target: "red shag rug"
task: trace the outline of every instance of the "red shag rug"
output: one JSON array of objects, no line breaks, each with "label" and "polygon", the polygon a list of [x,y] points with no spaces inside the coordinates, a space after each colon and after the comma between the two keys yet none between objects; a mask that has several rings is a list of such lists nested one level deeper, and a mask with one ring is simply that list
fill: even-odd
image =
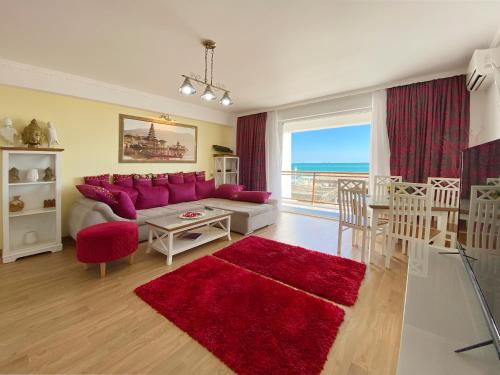
[{"label": "red shag rug", "polygon": [[355,303],[361,283],[365,275],[366,265],[356,261],[274,241],[254,236],[249,236],[213,254],[215,256],[237,265],[307,292],[344,305],[350,306]]},{"label": "red shag rug", "polygon": [[206,256],[139,287],[135,291],[138,296],[208,349],[238,374],[320,374],[345,313],[337,306],[211,256]]}]

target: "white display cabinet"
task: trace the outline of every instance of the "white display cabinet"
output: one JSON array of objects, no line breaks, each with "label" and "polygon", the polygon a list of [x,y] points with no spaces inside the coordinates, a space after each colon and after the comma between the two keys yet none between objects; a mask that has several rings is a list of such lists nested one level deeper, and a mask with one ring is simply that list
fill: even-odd
[{"label": "white display cabinet", "polygon": [[214,171],[215,181],[216,188],[222,184],[239,184],[239,157],[235,156],[230,156],[226,155],[222,156],[215,155],[215,167]]},{"label": "white display cabinet", "polygon": [[[4,263],[12,262],[21,257],[44,252],[53,252],[62,250],[61,231],[61,189],[60,160],[62,149],[9,147],[1,147],[2,153],[2,204],[3,236],[2,259]],[[20,196],[20,200],[24,202],[24,208],[16,213],[9,210],[11,200],[16,196]],[[14,167],[19,170],[20,182],[9,182],[9,170]],[[45,171],[47,167],[51,168],[55,176],[54,181],[44,181]],[[28,181],[28,172],[35,169],[38,173],[38,181]],[[44,200],[55,200],[55,207],[44,207]]]}]

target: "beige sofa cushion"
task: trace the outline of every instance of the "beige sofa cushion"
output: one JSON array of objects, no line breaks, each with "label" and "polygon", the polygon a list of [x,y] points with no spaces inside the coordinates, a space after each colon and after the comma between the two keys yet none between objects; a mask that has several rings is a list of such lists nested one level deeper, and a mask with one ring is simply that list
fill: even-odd
[{"label": "beige sofa cushion", "polygon": [[234,201],[225,199],[215,198],[208,198],[197,201],[200,204],[211,207],[228,210],[250,217],[265,213],[275,208],[271,203],[269,204],[262,204],[247,202]]}]

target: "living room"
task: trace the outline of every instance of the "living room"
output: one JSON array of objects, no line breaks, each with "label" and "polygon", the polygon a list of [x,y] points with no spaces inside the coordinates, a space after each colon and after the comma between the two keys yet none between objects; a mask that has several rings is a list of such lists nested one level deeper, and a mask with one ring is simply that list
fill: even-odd
[{"label": "living room", "polygon": [[[52,0],[43,2],[0,0],[0,146],[2,153],[2,207],[0,282],[0,374],[85,374],[496,374],[500,365],[500,179],[500,3],[488,1],[419,2],[369,1],[184,1],[150,0],[74,1]],[[321,131],[304,145],[298,160],[292,153],[293,133]],[[347,143],[363,148],[362,158],[348,150]],[[347,135],[347,128],[360,126],[364,130]]]}]

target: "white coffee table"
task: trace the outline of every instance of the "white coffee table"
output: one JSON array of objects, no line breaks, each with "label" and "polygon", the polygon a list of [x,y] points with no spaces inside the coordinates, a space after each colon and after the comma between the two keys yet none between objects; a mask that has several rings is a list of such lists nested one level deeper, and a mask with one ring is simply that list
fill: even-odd
[{"label": "white coffee table", "polygon": [[[231,241],[230,228],[232,211],[212,208],[212,210],[204,209],[192,211],[204,213],[202,217],[194,219],[180,219],[178,215],[166,216],[152,219],[145,221],[149,228],[149,235],[147,253],[153,249],[163,254],[167,255],[167,265],[172,265],[172,256],[219,238],[226,237]],[[191,239],[181,238],[182,234],[192,231],[201,234],[197,239]]]}]

